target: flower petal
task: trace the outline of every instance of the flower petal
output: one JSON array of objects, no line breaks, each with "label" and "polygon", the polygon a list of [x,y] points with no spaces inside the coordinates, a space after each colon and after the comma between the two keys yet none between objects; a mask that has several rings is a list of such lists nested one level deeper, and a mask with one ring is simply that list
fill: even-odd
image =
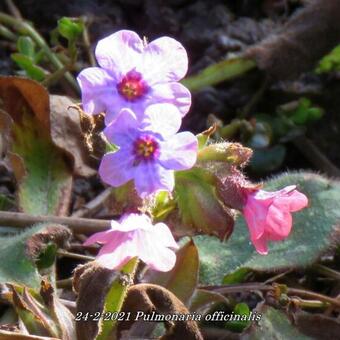
[{"label": "flower petal", "polygon": [[293,190],[293,191],[286,195],[282,197],[280,196],[274,199],[275,204],[278,206],[282,205],[286,205],[288,206],[288,210],[292,212],[298,211],[304,208],[308,205],[308,198],[302,193],[296,190]]},{"label": "flower petal", "polygon": [[163,190],[172,191],[174,187],[174,171],[165,169],[158,164],[149,162],[142,162],[136,167],[134,177],[136,190],[141,197],[144,197],[150,194],[154,193],[159,190]]},{"label": "flower petal", "polygon": [[269,208],[267,217],[266,221],[267,223],[266,232],[268,239],[276,241],[283,240],[288,236],[291,231],[292,225],[292,218],[291,214],[288,209],[290,209],[288,205],[285,206],[281,204],[277,205],[273,203]]},{"label": "flower petal", "polygon": [[142,72],[146,80],[150,84],[154,84],[160,82],[178,81],[184,77],[188,68],[188,57],[185,49],[179,42],[172,38],[168,37],[162,37],[155,40],[148,44],[144,50],[142,68]]},{"label": "flower petal", "polygon": [[176,260],[176,256],[174,252],[163,245],[155,236],[151,230],[149,232],[141,230],[137,232],[136,243],[137,252],[142,260],[153,269],[165,272],[170,270],[174,267]]},{"label": "flower petal", "polygon": [[262,255],[267,255],[268,253],[268,249],[266,235],[264,234],[263,236],[258,239],[254,240],[252,240],[252,242],[257,252]]},{"label": "flower petal", "polygon": [[109,242],[113,235],[113,231],[111,230],[106,230],[108,231],[98,232],[90,236],[84,243],[85,247],[86,246],[96,243],[100,243],[104,244],[108,242]]},{"label": "flower petal", "polygon": [[158,223],[152,228],[152,232],[156,240],[162,244],[163,246],[175,249],[178,249],[179,247],[174,238],[169,228],[166,224],[162,223]]},{"label": "flower petal", "polygon": [[115,81],[106,71],[97,67],[85,68],[78,76],[77,80],[81,89],[82,97],[82,102],[84,111],[91,114],[98,114],[102,112],[106,112],[107,108],[113,100],[112,92],[112,88],[116,87]]},{"label": "flower petal", "polygon": [[127,30],[121,30],[99,41],[95,51],[96,58],[100,66],[110,72],[118,79],[137,66],[141,60],[141,54],[144,48],[143,43],[139,36],[135,32]]},{"label": "flower petal", "polygon": [[127,232],[139,229],[149,230],[154,227],[152,227],[151,219],[146,215],[144,214],[135,214],[131,213],[122,216],[119,223],[115,222],[116,221],[111,221],[113,230],[118,230],[123,232]]},{"label": "flower petal", "polygon": [[191,104],[191,93],[186,87],[179,83],[171,82],[173,83],[167,83],[157,84],[152,87],[150,93],[147,97],[148,104],[167,103],[175,105],[180,112],[182,117],[189,111]]},{"label": "flower petal", "polygon": [[[101,250],[102,254],[97,256],[96,261],[105,267],[111,269],[118,269],[129,261],[132,257],[138,256],[135,238],[125,238],[123,242],[117,247],[110,245],[108,248],[108,245],[104,246],[107,249]],[[110,249],[111,246],[113,247]]]},{"label": "flower petal", "polygon": [[132,179],[134,174],[133,164],[134,158],[128,154],[125,150],[120,149],[117,152],[105,154],[103,157],[98,171],[101,178],[104,182],[114,187],[118,187],[122,185]]},{"label": "flower petal", "polygon": [[156,104],[148,106],[145,112],[144,117],[141,125],[141,129],[159,134],[164,137],[172,136],[179,130],[181,123],[181,117],[179,112],[175,106],[170,104]]},{"label": "flower petal", "polygon": [[119,146],[127,144],[131,144],[135,138],[137,134],[136,130],[139,124],[135,115],[133,111],[125,108],[121,110],[114,120],[105,128],[103,132],[109,141]]},{"label": "flower petal", "polygon": [[247,223],[251,238],[251,240],[256,240],[262,237],[265,231],[266,223],[267,212],[268,210],[266,206],[259,204],[253,196],[249,195],[245,206],[243,210],[243,213]]},{"label": "flower petal", "polygon": [[198,142],[196,137],[192,133],[188,132],[183,132],[175,135],[165,141],[160,143],[160,152],[159,161],[161,165],[168,169],[179,170],[183,170],[191,168],[195,163],[197,158]]}]

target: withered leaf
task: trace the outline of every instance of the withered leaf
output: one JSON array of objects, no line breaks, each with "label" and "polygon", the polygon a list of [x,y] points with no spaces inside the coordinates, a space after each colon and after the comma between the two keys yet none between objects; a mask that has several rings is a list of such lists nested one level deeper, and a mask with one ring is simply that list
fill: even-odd
[{"label": "withered leaf", "polygon": [[34,261],[36,261],[38,257],[45,249],[50,242],[54,243],[57,247],[64,248],[68,245],[68,242],[71,237],[72,233],[67,227],[61,225],[57,225],[46,224],[44,229],[34,234],[26,240],[25,245],[25,252],[26,256]]},{"label": "withered leaf", "polygon": [[[188,310],[180,300],[172,293],[163,287],[152,284],[137,284],[129,288],[127,297],[123,305],[122,312],[131,312],[131,317],[130,321],[123,321],[119,322],[118,327],[119,333],[130,328],[136,319],[137,312],[143,312],[146,314],[154,313],[168,315],[179,314],[184,315],[189,314]],[[175,339],[199,340],[203,339],[200,331],[197,325],[196,321],[190,320],[165,322],[167,333],[160,338],[163,340],[177,340]]]},{"label": "withered leaf", "polygon": [[73,106],[74,104],[71,99],[65,96],[51,95],[50,97],[51,131],[51,135],[53,142],[65,152],[74,162],[73,167],[75,174],[86,177],[94,175],[97,172],[89,166],[90,162],[88,148],[86,147],[85,138],[81,128],[81,123],[78,111]]},{"label": "withered leaf", "polygon": [[[96,312],[103,312],[105,298],[112,284],[119,276],[119,272],[114,271],[100,266],[93,262],[91,262],[83,266],[79,266],[75,271],[73,281],[74,290],[78,293],[77,304],[77,312],[88,313],[95,315]],[[82,319],[76,322],[76,331],[78,339],[87,340],[94,340],[98,334],[99,329],[98,322],[89,318],[87,321]]]}]

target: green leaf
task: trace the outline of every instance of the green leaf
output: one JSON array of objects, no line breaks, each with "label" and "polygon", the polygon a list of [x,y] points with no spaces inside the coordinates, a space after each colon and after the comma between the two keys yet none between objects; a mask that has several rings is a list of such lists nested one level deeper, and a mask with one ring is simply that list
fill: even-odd
[{"label": "green leaf", "polygon": [[281,112],[288,117],[295,124],[300,125],[304,125],[308,123],[319,119],[323,116],[324,112],[322,108],[315,106],[312,103],[308,98],[302,97],[297,102],[293,102],[283,105],[279,108],[279,112]]},{"label": "green leaf", "polygon": [[252,69],[256,66],[256,63],[252,60],[241,58],[231,58],[209,66],[196,75],[186,78],[182,80],[182,84],[186,86],[189,90],[193,91],[197,91],[205,87],[217,84],[224,81],[232,79],[243,74]]},{"label": "green leaf", "polygon": [[222,282],[224,285],[229,284],[233,284],[240,283],[244,281],[247,275],[250,271],[248,268],[240,268],[234,272],[226,275],[223,279],[223,282]]},{"label": "green leaf", "polygon": [[[35,234],[43,233],[47,243],[48,242],[47,238],[53,239],[57,239],[57,234],[61,236],[61,232],[66,236],[64,237],[70,236],[69,231],[64,227],[54,225],[52,228],[49,224],[43,223],[45,224],[39,224],[25,230],[25,231],[7,236],[0,236],[0,259],[6,259],[0,262],[0,283],[15,283],[28,286],[34,288],[40,288],[41,277],[38,272],[36,265],[36,259],[39,258],[38,262],[44,263],[46,269],[48,261],[46,255],[46,249],[47,249],[40,236],[34,237]],[[52,243],[54,247],[56,248],[56,244]]]},{"label": "green leaf", "polygon": [[38,288],[40,284],[40,278],[37,269],[32,260],[28,259],[25,253],[25,241],[35,233],[41,229],[41,225],[33,228],[25,230],[24,232],[6,237],[0,237],[0,258],[7,260],[0,262],[0,283],[14,282],[15,283],[24,284],[28,286]]},{"label": "green leaf", "polygon": [[293,225],[292,232],[286,240],[281,242],[270,242],[269,247],[269,254],[264,256],[257,253],[250,241],[246,224],[243,218],[239,217],[235,226],[233,234],[227,242],[221,242],[216,237],[198,236],[194,238],[199,251],[200,259],[200,282],[207,284],[220,284],[225,276],[241,268],[247,268],[260,271],[276,271],[291,268],[303,268],[316,262],[322,254],[334,248],[340,241],[339,237],[340,205],[340,183],[324,178],[320,175],[309,173],[291,173],[282,175],[267,182],[264,187],[265,190],[274,191],[289,185],[296,184],[299,191],[303,192],[309,198],[309,207],[293,214]]},{"label": "green leaf", "polygon": [[[251,322],[247,317],[250,315],[250,310],[247,304],[245,303],[238,303],[234,308],[233,313],[234,311],[235,315],[239,315],[241,316],[240,320],[230,321],[226,322],[225,325],[227,329],[230,329],[234,331],[239,332],[243,331]],[[242,320],[242,316],[243,318],[245,320]]]},{"label": "green leaf", "polygon": [[317,68],[316,69],[316,73],[320,74],[323,73],[327,73],[333,71],[339,71],[340,69],[340,45],[336,46],[331,52],[321,59]]},{"label": "green leaf", "polygon": [[11,144],[9,157],[18,183],[18,196],[20,209],[30,214],[40,214],[63,215],[67,213],[70,204],[72,185],[72,174],[62,151],[53,144],[50,134],[49,100],[47,91],[40,85],[32,80],[13,77],[0,77],[0,97],[4,103],[4,109],[13,120],[10,134]]},{"label": "green leaf", "polygon": [[58,30],[61,36],[62,36],[70,41],[74,41],[75,40],[82,34],[84,27],[83,28],[83,23],[78,19],[66,17],[62,17],[62,18],[58,20]]},{"label": "green leaf", "polygon": [[11,199],[9,198],[5,195],[1,193],[0,194],[0,210],[5,211],[6,211],[14,207],[15,206],[15,202]]},{"label": "green leaf", "polygon": [[33,40],[28,36],[20,36],[18,39],[17,44],[17,48],[20,54],[24,55],[33,60],[35,55],[35,51],[34,44]]},{"label": "green leaf", "polygon": [[41,81],[45,79],[46,75],[46,74],[45,70],[38,66],[34,65],[34,64],[33,60],[23,54],[15,53],[11,55],[12,60],[15,61],[18,66],[25,71],[28,77],[34,80]]},{"label": "green leaf", "polygon": [[[132,278],[136,270],[138,262],[138,258],[134,257],[128,263],[124,265],[120,272],[130,277],[129,281],[125,282],[120,278],[116,279],[112,284],[105,298],[104,305],[103,314],[110,313],[119,312],[121,309],[130,285],[132,284]],[[117,319],[109,320],[104,320],[101,317],[99,324],[99,333],[94,340],[107,340],[110,335],[115,329],[117,325]]]},{"label": "green leaf", "polygon": [[312,338],[306,336],[299,332],[298,329],[293,326],[287,317],[286,314],[271,307],[266,306],[262,306],[258,311],[257,317],[261,315],[261,319],[256,323],[254,322],[252,326],[242,335],[241,340],[263,340],[282,339],[286,339],[311,340]]},{"label": "green leaf", "polygon": [[174,267],[171,271],[162,273],[163,272],[151,271],[148,272],[144,280],[149,283],[153,283],[165,287],[173,293],[186,305],[195,291],[198,280],[199,262],[197,249],[195,245],[191,240],[177,251],[176,256],[176,263]]}]

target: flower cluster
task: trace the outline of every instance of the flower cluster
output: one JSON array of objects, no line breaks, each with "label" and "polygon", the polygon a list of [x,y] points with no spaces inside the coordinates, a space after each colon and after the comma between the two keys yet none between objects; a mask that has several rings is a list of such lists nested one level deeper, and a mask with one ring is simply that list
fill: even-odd
[{"label": "flower cluster", "polygon": [[189,110],[191,103],[191,96],[189,91],[178,82],[186,74],[188,66],[188,59],[184,47],[174,39],[167,37],[157,39],[148,44],[139,37],[134,31],[121,30],[98,42],[95,53],[100,68],[96,67],[87,68],[79,74],[78,79],[82,92],[82,102],[85,111],[92,114],[105,113],[106,128],[103,132],[109,141],[119,147],[118,152],[106,154],[101,162],[99,173],[103,181],[115,187],[119,186],[133,179],[139,196],[144,197],[160,190],[172,191],[174,186],[174,170],[183,170],[191,168],[196,163],[197,149],[197,138],[190,132],[177,133],[180,127],[182,118]]},{"label": "flower cluster", "polygon": [[[99,174],[103,181],[115,188],[133,180],[137,193],[143,198],[160,190],[172,191],[174,187],[174,171],[191,169],[196,163],[198,148],[197,138],[190,132],[178,132],[184,116],[189,110],[191,103],[191,93],[179,82],[187,72],[188,60],[184,47],[173,38],[163,37],[148,43],[132,31],[122,30],[99,41],[95,52],[99,67],[93,67],[83,70],[77,78],[82,92],[83,110],[90,114],[105,113],[105,125],[104,134],[109,142],[115,145],[119,150],[104,155],[99,168]],[[161,271],[168,271],[174,266],[176,258],[174,251],[178,247],[168,227],[163,223],[152,225],[151,219],[145,214],[129,214],[122,217],[119,222],[113,221],[110,230],[94,234],[84,244],[100,243],[104,244],[98,255],[97,261],[109,268],[119,268],[132,258],[137,256],[154,269]],[[292,227],[292,218],[290,212],[297,211],[305,207],[308,202],[307,198],[296,190],[294,185],[275,192],[266,192],[257,188],[242,192],[245,204],[237,209],[242,210],[249,227],[251,239],[257,251],[262,254],[267,254],[267,241],[278,241],[287,237]]]}]

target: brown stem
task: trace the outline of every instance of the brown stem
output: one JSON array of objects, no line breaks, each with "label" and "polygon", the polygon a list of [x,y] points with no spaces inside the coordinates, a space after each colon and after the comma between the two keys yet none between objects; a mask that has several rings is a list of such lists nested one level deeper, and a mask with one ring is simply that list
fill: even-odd
[{"label": "brown stem", "polygon": [[23,18],[18,8],[12,0],[6,0],[6,4],[10,13],[17,19],[22,20],[23,20]]},{"label": "brown stem", "polygon": [[[222,286],[207,286],[199,287],[205,289],[212,290],[221,294],[227,294],[248,291],[269,291],[273,290],[273,287],[269,285],[265,285],[261,283],[245,283],[247,284],[242,284]],[[333,298],[317,293],[301,289],[293,288],[287,288],[287,295],[296,295],[304,298],[317,300],[329,303],[338,308],[340,308],[340,300],[336,298]]]},{"label": "brown stem", "polygon": [[28,227],[34,224],[47,222],[48,223],[53,223],[62,224],[67,226],[75,232],[78,233],[90,234],[93,233],[106,230],[110,228],[111,221],[109,220],[92,219],[69,217],[65,217],[42,215],[31,215],[24,213],[10,212],[4,211],[0,211],[0,226],[8,226],[21,228]]},{"label": "brown stem", "polygon": [[340,169],[333,164],[319,149],[311,140],[303,136],[294,140],[294,144],[307,159],[318,169],[330,176],[340,177]]},{"label": "brown stem", "polygon": [[89,261],[93,261],[95,258],[93,256],[89,256],[75,253],[69,252],[62,249],[59,249],[57,252],[58,255],[62,257],[67,257],[82,260]]}]

